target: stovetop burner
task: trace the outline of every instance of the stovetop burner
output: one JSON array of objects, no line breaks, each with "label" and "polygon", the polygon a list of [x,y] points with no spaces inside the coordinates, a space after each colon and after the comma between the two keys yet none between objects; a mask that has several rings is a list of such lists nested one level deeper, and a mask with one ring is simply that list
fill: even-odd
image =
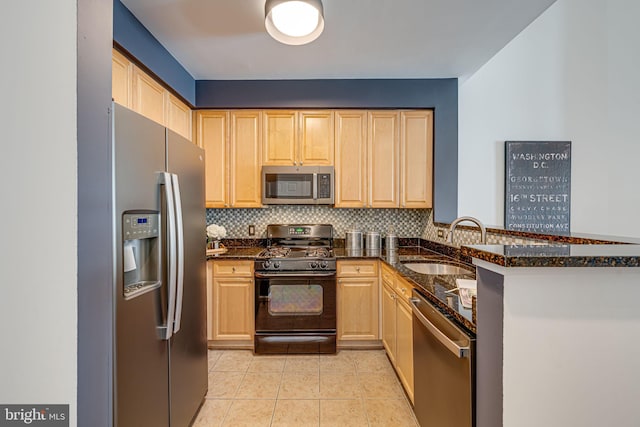
[{"label": "stovetop burner", "polygon": [[316,270],[335,271],[336,264],[332,249],[333,241],[333,227],[329,225],[268,225],[267,230],[268,242],[269,246],[258,254],[255,265],[255,271],[312,271]]}]

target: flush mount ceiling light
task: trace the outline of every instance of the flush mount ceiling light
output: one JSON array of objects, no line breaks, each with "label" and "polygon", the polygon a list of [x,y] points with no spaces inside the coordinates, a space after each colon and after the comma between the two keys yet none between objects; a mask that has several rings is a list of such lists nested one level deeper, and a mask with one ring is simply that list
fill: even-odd
[{"label": "flush mount ceiling light", "polygon": [[290,45],[301,45],[309,43],[316,39],[322,33],[324,26],[323,6],[321,0],[266,0],[265,7],[265,26],[268,33],[276,40],[282,43]]}]

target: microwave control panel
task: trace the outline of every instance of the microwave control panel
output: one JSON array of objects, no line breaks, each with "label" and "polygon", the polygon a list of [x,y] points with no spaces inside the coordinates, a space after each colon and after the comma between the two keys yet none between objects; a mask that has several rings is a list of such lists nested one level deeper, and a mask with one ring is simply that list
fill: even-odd
[{"label": "microwave control panel", "polygon": [[331,174],[317,174],[317,197],[321,199],[326,198],[331,198]]}]

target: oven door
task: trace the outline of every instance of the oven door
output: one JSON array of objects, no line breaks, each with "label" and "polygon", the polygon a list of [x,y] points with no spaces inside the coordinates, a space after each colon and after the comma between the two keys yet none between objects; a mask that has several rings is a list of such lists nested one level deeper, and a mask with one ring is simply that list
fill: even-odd
[{"label": "oven door", "polygon": [[256,273],[255,288],[256,299],[255,316],[256,335],[255,340],[255,353],[335,353],[336,317],[336,279],[335,272],[331,273]]}]

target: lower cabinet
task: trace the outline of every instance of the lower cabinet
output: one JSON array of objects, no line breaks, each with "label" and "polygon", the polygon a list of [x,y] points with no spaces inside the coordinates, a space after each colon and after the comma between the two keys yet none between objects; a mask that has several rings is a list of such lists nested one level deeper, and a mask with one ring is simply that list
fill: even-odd
[{"label": "lower cabinet", "polygon": [[413,325],[412,312],[409,303],[412,288],[411,284],[397,274],[383,263],[381,268],[382,284],[382,339],[383,345],[398,375],[407,394],[413,403],[414,388],[413,367]]},{"label": "lower cabinet", "polygon": [[208,326],[207,330],[210,347],[222,346],[227,347],[252,348],[255,327],[254,322],[254,288],[253,261],[223,260],[225,261],[209,261],[207,294],[208,304]]},{"label": "lower cabinet", "polygon": [[373,345],[379,346],[379,295],[378,260],[338,260],[337,265],[337,338],[339,347],[363,347]]}]

